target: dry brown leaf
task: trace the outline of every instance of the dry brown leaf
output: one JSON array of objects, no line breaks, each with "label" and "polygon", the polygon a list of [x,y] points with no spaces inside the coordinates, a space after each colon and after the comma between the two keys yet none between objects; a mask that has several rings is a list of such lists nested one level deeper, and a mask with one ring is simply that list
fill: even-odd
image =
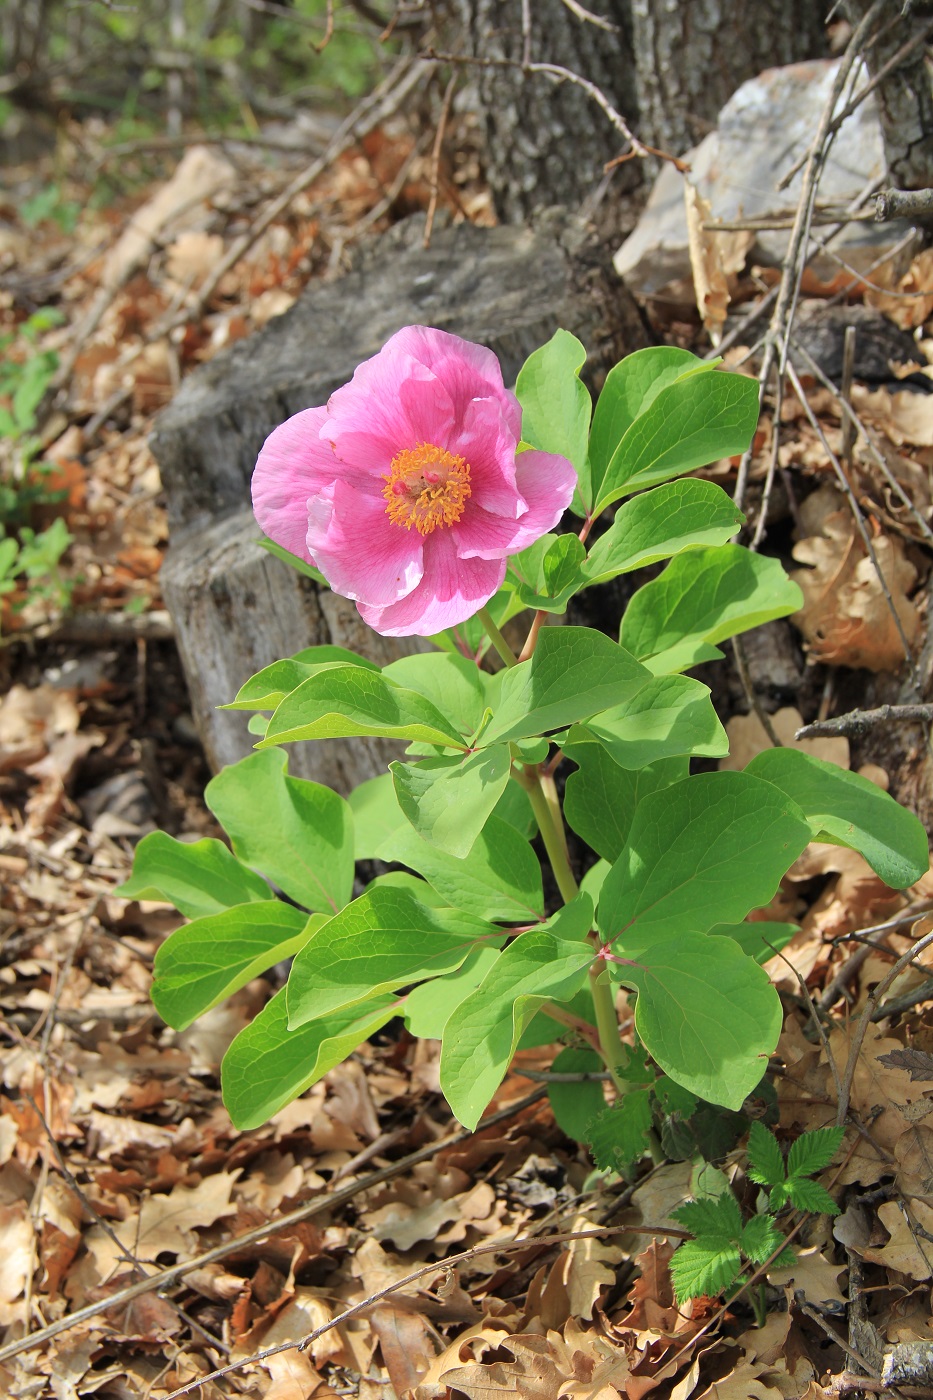
[{"label": "dry brown leaf", "polygon": [[[908,1070],[883,1064],[878,1057],[901,1048],[900,1042],[886,1035],[876,1025],[870,1025],[863,1042],[852,1081],[851,1105],[870,1128],[871,1141],[861,1135],[854,1137],[851,1154],[847,1158],[838,1178],[840,1185],[857,1181],[869,1186],[891,1171],[897,1147],[903,1136],[916,1134],[920,1127],[906,1121],[905,1112],[910,1105],[924,1102],[923,1085],[913,1085]],[[841,1075],[845,1066],[854,1025],[833,1032],[828,1042]],[[880,1155],[873,1142],[889,1156],[887,1161]]]},{"label": "dry brown leaf", "polygon": [[760,1377],[768,1372],[768,1367],[763,1364],[742,1360],[729,1375],[711,1385],[698,1396],[696,1400],[783,1400],[782,1392],[774,1386],[767,1385]]},{"label": "dry brown leaf", "polygon": [[878,1207],[877,1216],[891,1237],[883,1247],[864,1246],[858,1251],[864,1259],[907,1275],[919,1281],[923,1281],[933,1276],[933,1247],[926,1236],[933,1234],[933,1208],[915,1200],[910,1203],[909,1214],[898,1201],[886,1201]]},{"label": "dry brown leaf", "polygon": [[933,395],[900,390],[892,393],[883,388],[872,390],[863,385],[852,384],[852,403],[857,412],[871,425],[881,429],[895,446],[908,444],[921,447],[933,446]]},{"label": "dry brown leaf", "polygon": [[35,1263],[33,1229],[25,1201],[16,1201],[10,1204],[0,1204],[0,1236],[4,1242],[0,1256],[0,1325],[8,1325],[23,1317],[23,1304],[16,1301],[22,1297]]},{"label": "dry brown leaf", "polygon": [[831,1303],[840,1303],[844,1301],[838,1280],[843,1268],[825,1257],[819,1245],[796,1250],[797,1258],[793,1265],[781,1270],[769,1269],[768,1280],[776,1286],[803,1291],[807,1299],[816,1306]]},{"label": "dry brown leaf", "polygon": [[754,233],[748,231],[720,232],[710,227],[711,203],[702,197],[690,180],[684,178],[684,192],[689,254],[697,306],[704,326],[714,347],[719,344],[731,296],[728,275],[737,273],[744,266],[746,255],[754,240]]},{"label": "dry brown leaf", "polygon": [[876,284],[890,290],[884,291],[868,285],[865,292],[865,302],[879,309],[903,328],[910,330],[922,325],[933,313],[933,248],[925,248],[915,256],[907,272],[897,279],[893,274],[893,263],[888,261],[872,275]]}]

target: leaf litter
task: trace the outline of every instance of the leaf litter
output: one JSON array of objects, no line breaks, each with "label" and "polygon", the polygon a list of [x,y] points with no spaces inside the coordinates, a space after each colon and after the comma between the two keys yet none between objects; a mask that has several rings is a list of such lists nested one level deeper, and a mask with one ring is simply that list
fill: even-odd
[{"label": "leaf litter", "polygon": [[[838,1166],[820,1176],[844,1207],[839,1217],[802,1220],[795,1266],[769,1275],[765,1326],[756,1326],[745,1298],[675,1305],[669,1266],[679,1235],[672,1213],[696,1187],[689,1161],[646,1168],[633,1182],[593,1183],[586,1155],[563,1137],[520,1071],[548,1067],[549,1051],[524,1056],[497,1095],[495,1125],[458,1136],[439,1094],[432,1048],[402,1040],[369,1046],[257,1131],[236,1133],[220,1104],[217,1066],[227,1044],[275,988],[259,979],[181,1035],[164,1028],[147,1000],[154,952],[179,920],[165,905],[115,899],[140,834],[159,826],[186,836],[219,835],[200,799],[207,773],[193,730],[158,588],[168,531],[158,471],[145,442],[153,420],[187,371],[288,308],[310,277],[336,275],[360,219],[382,228],[395,214],[377,207],[407,161],[407,208],[429,204],[429,167],[406,123],[389,124],[327,169],[223,276],[203,309],[195,294],[251,215],[244,165],[195,144],[163,180],[83,220],[67,252],[51,226],[21,246],[27,280],[64,266],[58,285],[69,323],[43,337],[69,371],[43,437],[55,504],[74,539],[66,563],[78,615],[99,619],[89,633],[18,591],[2,599],[4,635],[31,637],[32,652],[6,649],[8,683],[0,700],[0,1000],[6,1048],[0,1073],[0,1318],[9,1344],[92,1309],[49,1339],[0,1358],[0,1385],[12,1396],[157,1400],[232,1361],[243,1368],[199,1393],[290,1400],[351,1394],[424,1400],[505,1392],[531,1397],[816,1400],[827,1378],[844,1372],[845,1305],[857,1297],[882,1343],[931,1337],[926,1288],[933,1273],[933,1037],[923,1013],[931,960],[925,955],[887,991],[903,1008],[866,1026],[849,1091],[850,1121]],[[778,458],[801,492],[788,544],[805,597],[795,633],[807,654],[806,717],[846,689],[855,668],[892,682],[904,666],[901,634],[919,644],[928,625],[933,396],[854,383],[851,404],[866,426],[851,455],[851,478],[888,591],[883,589],[820,438],[798,404],[784,400]],[[926,925],[933,882],[895,893],[843,847],[811,845],[760,917],[797,921],[801,932],[768,967],[786,995],[786,1020],[775,1060],[777,1132],[782,1141],[835,1122],[840,1079],[873,989]],[[708,330],[719,336],[742,290],[742,241],[710,235],[694,256]],[[915,370],[928,375],[933,266],[923,253],[887,292],[865,296],[918,337]],[[903,769],[855,740],[796,741],[803,714],[787,705],[772,717],[780,738],[903,791]],[[466,141],[459,184],[441,190],[456,217],[491,218]],[[808,382],[809,401],[831,449],[842,451],[842,417],[836,396]],[[736,761],[745,762],[769,742],[754,713],[728,722]],[[749,1210],[756,1199],[736,1151],[719,1164]],[[764,481],[775,427],[763,417],[750,479]],[[14,330],[23,317],[15,291],[0,291],[0,318]],[[261,191],[276,183],[268,164],[249,172]],[[320,1331],[310,1347],[256,1355]],[[822,1043],[800,981],[824,1022]]]}]

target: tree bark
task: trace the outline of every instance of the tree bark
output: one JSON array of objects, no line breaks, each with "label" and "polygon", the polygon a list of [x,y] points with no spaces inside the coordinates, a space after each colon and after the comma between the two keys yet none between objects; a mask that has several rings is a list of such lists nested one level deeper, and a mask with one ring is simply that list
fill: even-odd
[{"label": "tree bark", "polygon": [[[448,11],[448,46],[477,61],[479,104],[485,126],[487,173],[500,219],[519,223],[540,207],[562,204],[574,211],[597,194],[606,164],[625,151],[626,142],[591,96],[580,85],[522,69],[523,61],[557,64],[595,85],[641,140],[677,156],[692,147],[713,125],[720,109],[741,83],[766,67],[820,56],[825,52],[824,5],[810,0],[593,0],[587,3],[616,28],[610,33],[573,13],[564,0],[525,0],[525,30],[521,0],[450,0],[455,9]],[[630,189],[644,176],[634,160],[614,178]]]},{"label": "tree bark", "polygon": [[[906,189],[921,189],[933,186],[933,82],[931,78],[929,51],[933,35],[927,32],[926,42],[918,42],[904,60],[879,82],[876,95],[891,183]],[[907,7],[889,3],[884,10],[878,37],[866,50],[865,57],[869,75],[874,76],[907,44],[929,30],[933,16],[933,4],[928,0]],[[846,0],[843,10],[854,27],[870,9],[872,0]]]}]

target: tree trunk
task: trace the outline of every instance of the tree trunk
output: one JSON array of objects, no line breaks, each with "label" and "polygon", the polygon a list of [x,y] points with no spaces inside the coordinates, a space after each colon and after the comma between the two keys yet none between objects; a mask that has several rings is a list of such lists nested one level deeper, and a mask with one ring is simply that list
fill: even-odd
[{"label": "tree trunk", "polygon": [[[539,207],[562,204],[573,211],[596,196],[606,163],[624,152],[627,144],[597,103],[579,84],[522,68],[523,61],[555,64],[594,84],[644,142],[681,155],[709,130],[725,102],[742,82],[767,67],[824,54],[823,4],[808,0],[604,0],[595,7],[615,28],[610,32],[576,16],[563,0],[527,0],[528,32],[524,34],[520,0],[453,0],[449,46],[478,61],[479,103],[486,131],[487,174],[501,219],[519,223]],[[643,176],[635,160],[615,178],[630,189]]]},{"label": "tree trunk", "polygon": [[[933,89],[928,54],[930,34],[925,42],[918,43],[909,55],[880,82],[876,95],[891,182],[900,188],[919,189],[933,187]],[[883,12],[878,37],[865,51],[866,64],[872,77],[879,72],[902,47],[928,29],[933,19],[933,4],[927,1],[910,6],[888,4]],[[870,8],[872,0],[846,0],[844,11],[853,26],[857,25]]]}]

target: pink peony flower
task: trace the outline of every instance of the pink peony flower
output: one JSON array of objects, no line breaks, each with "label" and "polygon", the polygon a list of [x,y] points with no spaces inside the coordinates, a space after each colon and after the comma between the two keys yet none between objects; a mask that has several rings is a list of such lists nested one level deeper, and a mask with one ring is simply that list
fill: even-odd
[{"label": "pink peony flower", "polygon": [[507,557],[524,549],[554,526],[571,500],[577,474],[567,459],[534,449],[517,454],[522,414],[516,396],[504,387],[500,365],[491,351],[440,330],[414,326],[401,329],[374,357],[357,367],[351,382],[333,393],[327,405],[301,411],[272,432],[261,450],[252,481],[253,509],[264,532],[275,542],[319,568],[335,592],[355,601],[363,620],[384,635],[430,635],[468,619],[495,594],[504,579]]}]

